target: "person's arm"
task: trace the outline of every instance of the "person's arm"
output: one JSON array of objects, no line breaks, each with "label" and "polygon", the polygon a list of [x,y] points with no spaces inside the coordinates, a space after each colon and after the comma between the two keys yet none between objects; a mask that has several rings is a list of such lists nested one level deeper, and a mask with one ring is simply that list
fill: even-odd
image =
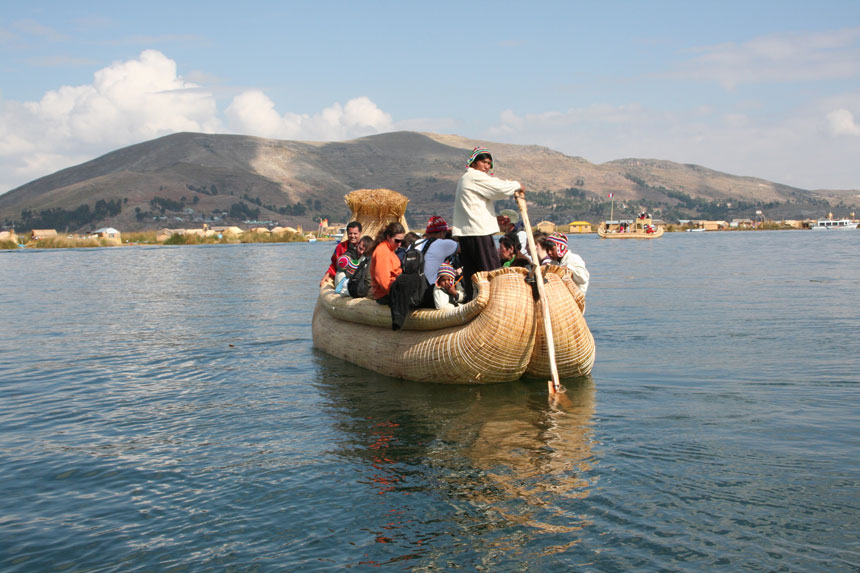
[{"label": "person's arm", "polygon": [[513,196],[516,193],[522,191],[524,197],[525,188],[520,182],[500,179],[480,172],[478,172],[473,179],[473,190],[479,195],[491,200],[498,200]]},{"label": "person's arm", "polygon": [[568,257],[567,266],[571,271],[574,282],[579,288],[583,294],[586,294],[589,284],[590,274],[586,267],[583,259],[577,255],[569,252]]}]

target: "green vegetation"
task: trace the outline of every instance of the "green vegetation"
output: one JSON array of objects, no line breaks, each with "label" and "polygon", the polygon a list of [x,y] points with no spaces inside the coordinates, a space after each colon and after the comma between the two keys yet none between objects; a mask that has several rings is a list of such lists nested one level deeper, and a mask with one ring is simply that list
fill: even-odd
[{"label": "green vegetation", "polygon": [[108,217],[118,215],[122,209],[122,201],[118,199],[107,201],[102,199],[97,201],[92,209],[85,203],[69,211],[58,207],[41,210],[37,213],[28,209],[22,211],[20,221],[13,222],[11,226],[22,228],[37,229],[50,228],[66,231],[85,227]]},{"label": "green vegetation", "polygon": [[213,237],[204,237],[194,234],[185,234],[175,233],[165,240],[163,244],[168,245],[192,245],[208,243],[227,242],[227,241],[220,240]]},{"label": "green vegetation", "polygon": [[240,202],[231,205],[228,216],[234,219],[253,220],[258,219],[261,210],[257,208],[253,209],[248,207],[246,203]]},{"label": "green vegetation", "polygon": [[15,241],[7,240],[2,240],[4,241],[0,241],[0,249],[17,249],[18,247],[17,243]]},{"label": "green vegetation", "polygon": [[154,210],[159,210],[162,214],[166,211],[172,211],[174,212],[183,210],[185,207],[184,198],[183,196],[183,201],[177,201],[167,198],[155,196],[150,202],[150,207]]}]

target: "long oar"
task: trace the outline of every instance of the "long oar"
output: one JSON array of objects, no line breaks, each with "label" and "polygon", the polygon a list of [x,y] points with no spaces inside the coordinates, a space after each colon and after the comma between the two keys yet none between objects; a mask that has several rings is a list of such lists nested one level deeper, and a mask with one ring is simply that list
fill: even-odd
[{"label": "long oar", "polygon": [[517,193],[516,198],[523,219],[523,223],[527,234],[527,241],[532,260],[541,306],[547,347],[552,379],[548,381],[549,393],[554,394],[560,393],[561,389],[555,357],[555,350],[549,308],[549,303],[546,297],[540,265],[532,230],[528,216],[525,198]]}]

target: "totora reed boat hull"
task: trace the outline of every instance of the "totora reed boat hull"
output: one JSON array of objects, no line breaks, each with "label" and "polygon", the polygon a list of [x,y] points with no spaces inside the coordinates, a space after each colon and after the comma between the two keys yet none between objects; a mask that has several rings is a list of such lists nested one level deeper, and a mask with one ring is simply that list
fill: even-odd
[{"label": "totora reed boat hull", "polygon": [[[526,282],[527,272],[519,267],[479,273],[474,277],[477,295],[474,300],[453,310],[420,309],[413,311],[401,330],[392,332],[390,309],[370,299],[356,299],[335,294],[330,284],[321,287],[312,323],[314,346],[327,353],[384,375],[416,381],[477,384],[515,381],[524,376],[537,378],[550,376],[550,367],[539,302],[534,299],[531,285]],[[548,265],[544,270],[547,282],[545,286],[550,308],[557,367],[561,379],[589,375],[594,362],[595,352],[594,340],[583,315],[585,299],[571,278],[569,269]]]}]

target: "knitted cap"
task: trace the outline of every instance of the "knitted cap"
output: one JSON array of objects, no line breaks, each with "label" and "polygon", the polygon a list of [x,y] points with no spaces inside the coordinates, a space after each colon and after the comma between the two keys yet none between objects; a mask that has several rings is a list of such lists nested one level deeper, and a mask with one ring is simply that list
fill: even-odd
[{"label": "knitted cap", "polygon": [[555,244],[556,248],[558,252],[559,256],[563,257],[567,252],[568,248],[568,244],[567,237],[560,233],[552,233],[548,238],[548,240]]},{"label": "knitted cap", "polygon": [[439,216],[435,216],[435,215],[430,217],[428,224],[425,230],[425,234],[430,234],[434,233],[445,232],[449,229],[448,225],[445,219]]},{"label": "knitted cap", "polygon": [[359,262],[359,261],[349,258],[347,263],[346,272],[351,275],[358,268]]},{"label": "knitted cap", "polygon": [[479,147],[474,147],[467,163],[467,167],[471,165],[479,155],[486,154],[490,156],[491,162],[491,170],[493,169],[494,165],[491,152],[487,148]]},{"label": "knitted cap", "polygon": [[337,260],[337,268],[340,270],[346,270],[347,267],[349,263],[350,259],[346,254],[340,256]]},{"label": "knitted cap", "polygon": [[441,278],[446,276],[454,279],[456,275],[455,269],[451,265],[447,263],[442,263],[439,268],[437,275],[437,282]]}]

